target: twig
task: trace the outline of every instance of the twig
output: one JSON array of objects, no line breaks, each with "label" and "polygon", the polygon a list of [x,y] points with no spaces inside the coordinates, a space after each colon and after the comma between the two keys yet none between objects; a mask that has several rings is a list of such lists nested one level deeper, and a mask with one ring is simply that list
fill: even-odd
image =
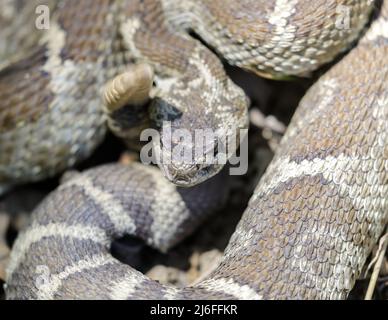
[{"label": "twig", "polygon": [[365,300],[370,300],[372,299],[375,288],[378,278],[382,264],[384,259],[388,244],[388,227],[387,229],[387,233],[380,239],[379,246],[378,250],[375,257],[371,263],[368,267],[368,270],[372,263],[376,261],[370,281],[368,287],[365,297]]},{"label": "twig", "polygon": [[286,130],[286,126],[281,122],[274,116],[270,115],[269,116],[265,116],[260,110],[256,108],[252,108],[249,113],[251,123],[255,126],[260,129],[268,129],[276,133],[280,134],[284,134]]}]

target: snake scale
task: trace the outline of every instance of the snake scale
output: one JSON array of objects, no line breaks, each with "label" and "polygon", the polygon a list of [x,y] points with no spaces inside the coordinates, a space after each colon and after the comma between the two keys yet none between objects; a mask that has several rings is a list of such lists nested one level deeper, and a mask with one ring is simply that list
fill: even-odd
[{"label": "snake scale", "polygon": [[[228,79],[217,54],[232,64],[266,77],[307,75],[348,48],[363,33],[359,43],[313,85],[301,102],[271,164],[257,186],[218,267],[198,284],[184,288],[169,287],[154,281],[112,257],[109,250],[113,240],[127,234],[139,237],[160,250],[167,250],[194,228],[207,214],[220,206],[226,195],[220,165],[203,167],[196,158],[193,166],[159,163],[160,170],[139,164],[101,166],[65,178],[63,183],[36,208],[29,226],[18,237],[13,248],[7,272],[6,296],[12,299],[345,299],[352,288],[373,246],[383,231],[388,219],[388,151],[387,146],[388,118],[388,1],[338,0],[325,1],[285,0],[267,1],[195,0],[117,0],[45,1],[55,12],[50,29],[39,35],[39,45],[28,48],[31,55],[8,63],[0,73],[0,183],[5,187],[50,176],[87,157],[101,140],[105,131],[105,119],[117,135],[130,139],[133,126],[145,127],[150,119],[160,131],[162,143],[165,135],[159,121],[169,119],[173,128],[210,128],[222,136],[247,126],[247,99],[242,91]],[[339,28],[336,22],[339,6],[350,9],[350,28]],[[100,89],[111,79],[105,99],[106,108],[102,108]],[[188,34],[196,34],[213,49],[215,54]],[[363,30],[373,10],[375,16],[367,31]],[[48,277],[42,279],[41,266],[49,271]]]}]

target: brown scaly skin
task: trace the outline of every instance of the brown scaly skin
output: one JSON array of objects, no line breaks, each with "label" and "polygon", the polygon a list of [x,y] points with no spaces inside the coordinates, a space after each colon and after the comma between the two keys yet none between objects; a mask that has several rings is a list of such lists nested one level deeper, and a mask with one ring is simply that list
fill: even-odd
[{"label": "brown scaly skin", "polygon": [[[180,289],[163,286],[112,258],[108,250],[111,241],[125,233],[138,235],[154,246],[167,249],[175,237],[171,231],[172,222],[178,218],[190,221],[191,213],[197,212],[194,207],[181,211],[182,202],[173,189],[153,197],[149,193],[151,187],[162,192],[172,187],[153,169],[139,166],[135,168],[114,165],[93,169],[69,181],[48,197],[36,211],[30,227],[21,234],[14,246],[7,276],[7,298],[12,299],[50,298],[61,299],[87,298],[138,299],[164,298],[169,299],[345,299],[352,287],[366,259],[388,220],[388,152],[387,148],[388,98],[388,66],[386,61],[388,54],[388,1],[384,1],[378,17],[356,47],[313,86],[302,101],[291,123],[275,158],[257,187],[218,268],[204,280],[195,286]],[[47,266],[50,277],[43,277],[37,266]],[[173,230],[179,234],[183,231],[175,226]]]},{"label": "brown scaly skin", "polygon": [[[73,1],[33,0],[9,28],[0,33],[8,43],[16,28],[15,45],[10,46],[9,54],[25,57],[17,62],[7,61],[8,67],[0,71],[0,189],[25,182],[39,180],[57,173],[87,157],[101,141],[105,131],[100,90],[107,81],[124,71],[131,62],[148,62],[155,70],[155,87],[150,93],[152,103],[149,110],[159,128],[163,119],[173,118],[172,129],[211,129],[219,136],[232,136],[236,130],[247,126],[247,100],[243,92],[228,79],[218,58],[197,41],[188,36],[184,29],[193,29],[231,63],[267,76],[278,77],[308,73],[335,56],[355,39],[366,22],[374,2],[364,0],[355,2],[347,0],[291,1],[285,6],[281,2],[234,1],[150,0],[96,0]],[[180,165],[174,158],[171,164],[159,163],[167,178],[175,183],[190,186],[205,180],[220,171],[222,165],[202,166],[203,153],[189,165]],[[58,10],[52,10],[50,30],[36,30],[34,6],[45,3]],[[337,5],[350,5],[352,28],[339,31],[335,25]],[[26,43],[25,30],[34,30],[34,39],[40,39],[39,46],[31,53],[31,38]],[[20,52],[15,52],[18,43],[25,43]],[[165,147],[159,153],[169,154]],[[121,130],[129,130],[123,123]],[[162,141],[165,133],[160,129]],[[166,80],[173,85],[168,88]]]},{"label": "brown scaly skin", "polygon": [[[172,123],[174,129],[186,128],[192,130],[208,127],[218,134],[233,135],[236,129],[247,127],[247,99],[243,91],[230,81],[217,57],[197,41],[170,31],[164,21],[162,8],[158,1],[112,1],[58,1],[57,10],[53,10],[50,29],[42,32],[40,44],[33,53],[0,71],[0,188],[29,181],[40,180],[73,165],[88,156],[103,138],[105,130],[103,111],[100,90],[106,82],[123,71],[134,61],[146,60],[159,72],[150,112],[159,119],[158,126],[173,108],[184,115]],[[193,185],[203,181],[219,172],[223,166],[214,166],[214,170],[206,170],[202,173],[196,173],[204,168],[193,163],[194,171],[181,172],[180,177],[189,177],[180,184]],[[191,81],[205,78],[195,66],[202,63],[209,66],[212,77],[209,83],[202,82],[203,86],[194,92],[189,92]],[[177,80],[171,89],[166,89],[160,84],[166,77]],[[26,28],[34,29],[35,20],[26,18]],[[209,99],[208,93],[213,90],[217,93]],[[225,108],[225,113],[217,112],[216,108]],[[34,5],[45,1],[36,0]]]}]

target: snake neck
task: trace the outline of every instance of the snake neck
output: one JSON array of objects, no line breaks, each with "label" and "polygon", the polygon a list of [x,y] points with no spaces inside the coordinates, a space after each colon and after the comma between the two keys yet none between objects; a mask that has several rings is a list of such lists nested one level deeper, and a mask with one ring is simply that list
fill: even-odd
[{"label": "snake neck", "polygon": [[[150,107],[150,116],[159,130],[163,142],[168,135],[163,128],[164,123],[169,123],[173,137],[183,133],[190,138],[184,147],[193,155],[195,150],[194,139],[199,131],[210,130],[214,134],[216,139],[220,136],[225,137],[233,136],[238,128],[247,128],[247,112],[248,100],[242,90],[229,79],[219,58],[199,41],[189,36],[182,25],[178,27],[174,22],[174,16],[187,12],[187,3],[169,2],[145,0],[146,1],[123,2],[122,18],[120,30],[129,51],[136,61],[151,64],[156,74],[154,79],[155,85],[151,90],[150,97],[153,101]],[[188,159],[181,159],[173,158],[169,163],[159,162],[162,169],[166,174],[167,178],[178,184],[183,183],[187,186],[197,184],[219,172],[223,165],[212,163],[209,168],[202,160],[207,156],[204,149],[201,154],[193,156]],[[171,159],[171,149],[175,148],[177,138],[171,138],[172,148],[167,148],[164,142],[162,147],[156,146],[158,154],[162,154],[162,158]],[[180,18],[189,23],[189,18]],[[185,182],[181,178],[186,177]]]}]

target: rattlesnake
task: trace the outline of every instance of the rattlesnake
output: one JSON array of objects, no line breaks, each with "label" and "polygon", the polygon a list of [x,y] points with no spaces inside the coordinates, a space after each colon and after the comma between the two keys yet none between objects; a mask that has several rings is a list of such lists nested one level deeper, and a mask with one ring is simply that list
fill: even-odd
[{"label": "rattlesnake", "polygon": [[[166,250],[189,231],[208,212],[218,207],[225,197],[219,175],[193,188],[181,189],[168,182],[157,169],[140,165],[106,165],[69,178],[35,210],[30,227],[20,234],[13,248],[7,275],[7,298],[164,298],[321,299],[345,298],[353,286],[367,257],[387,222],[387,107],[388,1],[374,11],[379,15],[358,44],[311,88],[301,102],[273,161],[258,185],[217,269],[195,286],[179,289],[162,285],[114,259],[108,251],[112,240],[126,234],[138,236],[154,247]],[[98,89],[109,79],[118,76],[108,87],[122,86],[120,75],[130,62],[145,62],[155,68],[155,89],[150,84],[152,72],[138,66],[148,84],[151,114],[157,121],[178,112],[180,116],[172,119],[175,127],[202,128],[206,125],[225,134],[246,126],[247,100],[242,91],[229,80],[216,56],[184,31],[192,30],[230,63],[268,77],[305,75],[336,56],[355,40],[364,26],[375,3],[371,1],[238,1],[147,0],[99,1],[59,1],[57,23],[48,31],[39,49],[29,58],[7,67],[0,77],[0,99],[10,102],[0,109],[0,181],[7,185],[38,179],[55,173],[87,156],[103,136],[104,129]],[[122,103],[120,96],[106,94],[107,113],[111,127],[118,135],[127,136],[130,126],[118,116],[144,111],[145,96]],[[179,184],[194,185],[221,171],[221,166],[188,167],[159,163],[168,179]],[[351,8],[351,27],[343,29],[335,25],[338,5]],[[34,83],[27,85],[21,80],[27,69]],[[45,98],[34,96],[33,92],[46,92]],[[27,108],[27,103],[36,102],[33,111]],[[26,92],[21,98],[15,98],[15,92]],[[89,103],[77,109],[80,99]],[[50,155],[41,152],[51,148]],[[48,271],[42,279],[41,270]],[[9,105],[19,107],[9,111]]]}]

